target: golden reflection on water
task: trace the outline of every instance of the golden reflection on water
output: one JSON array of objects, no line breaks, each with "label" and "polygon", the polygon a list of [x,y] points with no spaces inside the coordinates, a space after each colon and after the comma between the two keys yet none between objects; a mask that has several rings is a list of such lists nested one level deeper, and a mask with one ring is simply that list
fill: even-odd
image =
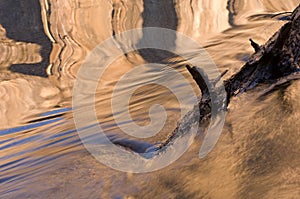
[{"label": "golden reflection on water", "polygon": [[[154,26],[169,28],[184,33],[200,43],[209,53],[221,71],[229,69],[227,77],[237,71],[252,52],[248,39],[252,38],[259,43],[264,43],[284,22],[270,16],[274,14],[292,10],[299,4],[298,0],[252,0],[231,0],[227,1],[213,0],[172,1],[140,0],[111,1],[101,0],[68,0],[62,1],[40,0],[42,22],[44,31],[52,45],[47,72],[48,78],[15,73],[8,69],[12,64],[38,64],[43,60],[39,50],[44,47],[36,43],[18,41],[7,36],[5,27],[0,24],[0,152],[0,194],[5,198],[91,198],[163,198],[296,198],[300,197],[300,146],[298,121],[300,116],[299,91],[299,81],[293,83],[289,86],[262,98],[256,98],[254,91],[232,101],[222,136],[213,152],[203,159],[198,159],[197,153],[200,145],[200,139],[175,163],[160,171],[147,174],[127,174],[112,170],[100,164],[85,151],[77,136],[70,108],[73,87],[77,73],[82,63],[91,50],[107,38],[130,29]],[[138,64],[146,63],[157,55],[140,55],[135,52],[119,58],[109,68],[106,75],[101,79],[96,95],[97,115],[109,133],[118,134],[120,131],[114,122],[110,107],[111,92],[120,77]],[[178,101],[167,89],[154,85],[140,88],[131,99],[130,109],[132,116],[142,124],[147,124],[149,106],[154,103],[160,103],[168,110],[168,122],[159,136],[146,141],[151,142],[162,140],[175,128],[179,111]],[[136,44],[141,38],[119,44],[125,47]],[[184,68],[176,65],[171,65],[180,71],[185,77],[190,78]],[[121,42],[116,35],[115,42]]]}]

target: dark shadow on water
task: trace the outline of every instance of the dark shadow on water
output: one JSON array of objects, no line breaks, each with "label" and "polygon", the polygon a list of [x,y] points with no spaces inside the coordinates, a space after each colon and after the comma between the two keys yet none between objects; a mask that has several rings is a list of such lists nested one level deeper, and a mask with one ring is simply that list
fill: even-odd
[{"label": "dark shadow on water", "polygon": [[26,42],[31,43],[37,43],[42,47],[40,53],[43,59],[41,63],[35,64],[22,64],[12,65],[9,69],[14,72],[17,72],[29,75],[33,75],[45,77],[47,76],[46,69],[49,63],[49,55],[51,51],[52,46],[50,41],[47,37],[44,31],[41,14],[41,9],[39,1],[35,0],[0,0],[0,24],[5,28],[7,33],[7,37],[16,41]]},{"label": "dark shadow on water", "polygon": [[[176,31],[178,26],[178,18],[175,9],[175,3],[171,0],[157,1],[159,0],[144,0],[143,7],[144,5],[144,10],[142,14],[143,22],[143,28],[148,27],[157,27],[169,29]],[[150,63],[158,63],[165,59],[175,56],[173,53],[157,49],[140,49],[139,52],[144,59]],[[176,44],[176,37],[175,33],[170,37],[164,39],[164,44],[168,45],[169,48],[175,48]],[[140,43],[147,42],[147,38],[151,37],[148,32],[143,31],[143,38],[139,41]]]}]

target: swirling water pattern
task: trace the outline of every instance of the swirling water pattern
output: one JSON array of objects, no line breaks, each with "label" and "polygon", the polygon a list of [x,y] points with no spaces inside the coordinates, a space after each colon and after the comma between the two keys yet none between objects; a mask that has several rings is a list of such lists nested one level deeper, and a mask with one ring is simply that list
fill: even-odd
[{"label": "swirling water pattern", "polygon": [[[113,35],[115,40],[124,49],[139,42],[142,36],[127,42],[121,42],[118,34],[130,29],[155,26],[173,29],[189,36],[200,43],[209,53],[221,71],[230,69],[225,78],[237,71],[252,52],[248,39],[252,38],[259,43],[265,42],[284,22],[280,17],[271,17],[278,13],[292,11],[297,5],[299,0],[255,0],[251,1],[241,0],[171,0],[109,0],[40,0],[39,4],[32,0],[27,0],[14,3],[1,2],[0,27],[0,174],[0,198],[205,198],[291,198],[300,196],[300,147],[299,138],[300,128],[298,124],[300,110],[299,97],[299,81],[257,100],[258,93],[246,94],[232,101],[221,138],[213,152],[205,159],[198,159],[197,155],[203,134],[199,135],[193,145],[179,160],[163,170],[146,174],[129,174],[113,170],[98,163],[83,147],[77,134],[72,115],[72,93],[77,72],[88,54],[100,43]],[[151,84],[138,88],[130,100],[130,115],[138,125],[146,125],[150,122],[148,110],[154,104],[160,104],[166,109],[167,119],[165,125],[157,136],[136,141],[124,134],[114,120],[111,107],[112,90],[122,76],[139,64],[144,64],[163,60],[189,80],[199,94],[189,75],[178,58],[170,57],[168,53],[146,50],[138,52],[133,52],[120,57],[107,69],[97,88],[95,105],[98,119],[107,133],[115,142],[137,151],[165,140],[177,125],[180,113],[180,105],[176,96],[167,89],[159,85]],[[144,72],[149,76],[132,78],[132,84],[143,85],[163,77],[163,73],[147,67]],[[129,91],[131,85],[125,86],[120,95]],[[183,84],[182,91],[176,95],[185,96]],[[124,125],[133,121],[123,121]],[[14,12],[5,10],[10,7]]]}]

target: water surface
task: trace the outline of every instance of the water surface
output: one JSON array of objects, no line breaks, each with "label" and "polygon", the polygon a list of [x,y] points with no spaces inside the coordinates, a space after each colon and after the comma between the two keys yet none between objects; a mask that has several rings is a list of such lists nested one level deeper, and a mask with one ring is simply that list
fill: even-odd
[{"label": "water surface", "polygon": [[[199,159],[197,154],[204,134],[200,134],[190,148],[178,161],[159,171],[145,174],[129,174],[113,170],[99,163],[86,150],[80,141],[74,123],[72,112],[72,93],[78,70],[88,54],[101,42],[112,36],[125,48],[139,42],[143,35],[131,41],[120,43],[117,34],[134,28],[151,27],[162,27],[178,31],[187,35],[199,43],[209,53],[221,72],[228,69],[227,78],[239,69],[253,51],[249,43],[249,37],[262,44],[284,23],[285,14],[277,14],[291,11],[299,4],[299,0],[252,0],[193,0],[189,1],[177,0],[134,0],[130,1],[82,0],[66,0],[62,1],[46,0],[4,1],[0,3],[0,169],[0,198],[249,198],[300,198],[300,125],[299,81],[295,81],[267,95],[260,96],[264,87],[235,98],[231,103],[221,137],[216,147],[206,158]],[[112,91],[121,77],[136,66],[154,62],[164,63],[180,72],[192,85],[198,95],[201,95],[179,58],[170,57],[170,53],[150,50],[144,50],[123,55],[108,67],[97,88],[95,105],[98,119],[107,134],[116,137],[124,143],[128,138],[116,123],[111,110]],[[122,92],[129,92],[132,84],[142,85],[131,98],[129,107],[132,118],[138,125],[146,125],[150,122],[148,110],[154,104],[161,104],[165,109],[168,117],[165,125],[157,136],[139,141],[150,145],[165,140],[175,128],[180,117],[181,108],[175,95],[164,87],[154,84],[142,86],[163,77],[165,73],[149,65],[143,72],[144,76],[131,78],[121,92],[116,94],[122,101]],[[178,84],[182,91],[175,94],[185,97],[185,85],[170,77],[167,81]],[[188,103],[181,106],[189,108],[193,105]],[[121,126],[133,121],[123,121]],[[161,113],[153,114],[159,118]]]}]

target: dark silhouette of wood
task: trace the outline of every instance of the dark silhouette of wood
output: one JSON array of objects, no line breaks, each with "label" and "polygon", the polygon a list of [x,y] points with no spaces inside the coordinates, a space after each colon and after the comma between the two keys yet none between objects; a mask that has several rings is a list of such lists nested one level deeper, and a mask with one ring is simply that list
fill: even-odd
[{"label": "dark silhouette of wood", "polygon": [[[289,21],[278,31],[271,37],[265,45],[260,46],[251,39],[250,40],[251,44],[254,48],[255,52],[241,69],[229,79],[224,81],[225,89],[227,93],[227,103],[229,103],[231,98],[232,97],[252,89],[259,84],[267,83],[276,85],[276,87],[287,82],[297,79],[300,79],[300,65],[299,61],[300,55],[300,4],[289,17]],[[199,68],[187,66],[187,68],[195,80],[202,92],[202,94],[206,100],[200,100],[200,108],[208,106],[202,103],[211,103],[206,99],[209,95],[207,86],[204,86],[205,82],[199,71]],[[208,110],[204,109],[205,114]]]},{"label": "dark silhouette of wood", "polygon": [[261,49],[260,45],[255,42],[250,38],[251,39],[249,39],[252,47],[254,48],[255,52],[258,52],[260,49],[261,51]]},{"label": "dark silhouette of wood", "polygon": [[[286,79],[289,81],[299,78],[299,74],[300,40],[300,4],[292,13],[289,21],[278,31],[270,38],[266,44],[260,47],[258,51],[254,53],[240,71],[224,82],[226,91],[228,95],[228,103],[231,97],[251,89],[260,83],[274,83],[281,79]],[[289,76],[293,76],[294,78],[289,78]]]},{"label": "dark silhouette of wood", "polygon": [[[256,52],[248,60],[241,70],[224,82],[225,89],[227,93],[227,105],[228,105],[232,97],[252,89],[259,84],[270,84],[270,86],[266,92],[269,92],[281,85],[296,79],[300,79],[299,56],[300,58],[300,4],[291,15],[288,22],[268,40],[267,44],[260,46],[251,40],[250,40]],[[202,96],[199,105],[200,117],[196,117],[194,111],[189,112],[178,124],[177,126],[167,139],[157,147],[151,150],[156,151],[164,148],[171,144],[179,137],[187,133],[190,127],[197,120],[202,124],[210,117],[211,111],[211,100],[209,90],[214,90],[213,86],[219,81],[222,81],[221,78],[227,71],[223,72],[219,78],[208,84],[204,81],[208,79],[203,70],[199,67],[186,65],[186,67],[199,87],[202,93]]]},{"label": "dark silhouette of wood", "polygon": [[[300,53],[300,4],[293,12],[289,18],[289,21],[278,31],[271,37],[265,45],[260,46],[250,39],[251,44],[254,48],[255,52],[241,69],[227,80],[224,81],[225,90],[227,94],[227,106],[230,102],[230,99],[238,94],[240,94],[254,88],[259,84],[270,84],[270,87],[265,92],[269,92],[275,89],[279,86],[293,80],[300,79],[300,65],[299,61]],[[149,147],[145,149],[137,151],[133,149],[131,150],[141,153],[147,153],[147,158],[150,158],[158,154],[162,150],[173,143],[176,139],[190,131],[192,125],[200,121],[200,124],[205,124],[203,130],[207,124],[206,119],[210,118],[211,110],[211,100],[209,91],[214,89],[213,87],[218,83],[227,71],[225,71],[216,79],[211,82],[204,82],[209,79],[200,67],[186,65],[186,67],[201,90],[202,95],[199,104],[194,106],[199,106],[199,109],[194,109],[184,116],[177,126],[165,141],[157,145]],[[198,117],[199,113],[194,110],[200,111],[200,116]],[[119,145],[123,146],[122,144],[118,143]]]}]

